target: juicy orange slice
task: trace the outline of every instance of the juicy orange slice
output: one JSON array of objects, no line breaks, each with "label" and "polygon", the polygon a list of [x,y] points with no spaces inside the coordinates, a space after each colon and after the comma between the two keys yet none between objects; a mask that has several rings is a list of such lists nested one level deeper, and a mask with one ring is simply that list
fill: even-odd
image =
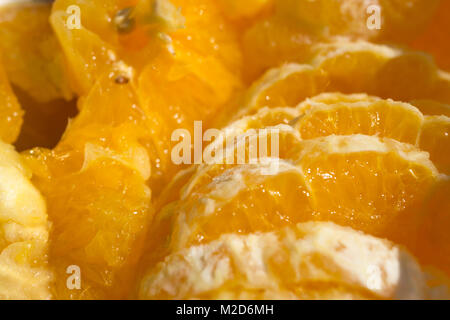
[{"label": "juicy orange slice", "polygon": [[48,239],[49,227],[47,219],[46,206],[45,202],[41,195],[30,182],[31,172],[24,164],[20,156],[15,152],[13,147],[0,141],[0,299],[51,299],[50,283],[53,278],[48,265]]},{"label": "juicy orange slice", "polygon": [[49,23],[49,18],[51,9],[50,5],[33,3],[31,4],[19,4],[11,6],[2,6],[0,10],[2,17],[0,23],[0,51],[2,51],[5,68],[12,83],[20,88],[37,101],[42,103],[61,98],[70,100],[73,95],[68,80],[68,76],[64,65],[63,54]]},{"label": "juicy orange slice", "polygon": [[310,46],[316,38],[305,30],[294,24],[290,23],[286,23],[285,19],[275,16],[261,21],[257,22],[246,31],[243,37],[243,48],[245,67],[245,79],[250,82],[261,76],[268,68],[277,67],[286,62],[298,62],[303,63],[310,55]]},{"label": "juicy orange slice", "polygon": [[[138,100],[149,123],[148,129],[152,139],[145,144],[152,158],[153,172],[151,187],[154,193],[158,194],[161,188],[177,171],[170,160],[170,150],[173,145],[171,139],[172,132],[177,129],[187,129],[192,131],[194,120],[203,121],[205,126],[241,85],[240,80],[241,56],[235,32],[228,25],[215,2],[210,0],[195,1],[187,0],[155,0],[152,7],[147,1],[136,1],[126,4],[136,11],[129,17],[136,25],[128,32],[110,29],[104,19],[110,19],[126,5],[121,1],[111,1],[101,6],[102,1],[88,4],[80,1],[75,1],[84,13],[82,28],[71,30],[63,27],[63,23],[67,17],[65,10],[68,1],[58,0],[53,7],[52,21],[68,58],[79,94],[87,94],[101,74],[113,71],[125,63],[128,67],[123,70],[126,76],[121,79],[131,82],[138,96]],[[88,20],[98,8],[102,17],[95,23]],[[142,43],[142,48],[128,47],[128,42]],[[182,22],[182,27],[172,21],[179,18]]]},{"label": "juicy orange slice", "polygon": [[327,73],[330,80],[330,90],[334,90],[349,93],[367,92],[371,86],[371,82],[377,75],[378,70],[388,61],[402,54],[400,50],[388,46],[378,45],[363,41],[351,41],[350,39],[340,38],[328,43],[317,44],[312,47],[314,55],[311,63],[317,68],[323,69]]},{"label": "juicy orange slice", "polygon": [[290,64],[286,64],[279,68],[269,70],[264,76],[254,83],[248,91],[239,111],[235,117],[239,118],[244,115],[253,113],[262,107],[274,107],[293,106],[307,98],[315,95],[325,90],[327,83],[326,73],[321,70],[317,70],[310,66],[306,65]]},{"label": "juicy orange slice", "polygon": [[[226,233],[240,233],[245,234],[257,231],[269,231],[293,223],[312,220],[331,221],[376,235],[405,242],[417,228],[417,215],[414,208],[422,205],[426,196],[438,179],[438,172],[426,154],[410,145],[393,140],[361,135],[333,136],[303,141],[297,138],[282,141],[279,145],[286,145],[287,152],[280,152],[282,159],[272,159],[267,163],[251,165],[224,165],[216,164],[200,166],[182,190],[179,200],[169,205],[157,215],[150,234],[154,241],[150,240],[149,261],[156,261],[169,252],[173,252],[189,246],[211,241]],[[267,176],[266,170],[275,160],[279,168]]]},{"label": "juicy orange slice", "polygon": [[[82,101],[81,112],[70,124],[63,138],[54,150],[36,149],[28,152],[27,159],[35,174],[33,181],[47,199],[49,216],[53,224],[51,235],[50,262],[56,273],[55,297],[59,299],[98,299],[127,298],[132,287],[135,267],[139,258],[143,239],[151,212],[150,204],[151,193],[146,183],[150,176],[150,163],[147,151],[144,145],[149,138],[142,132],[146,130],[144,113],[138,106],[137,98],[130,83],[118,83],[114,81],[122,74],[118,73],[102,75],[88,96]],[[68,267],[73,265],[78,266],[81,272],[81,289],[73,290],[66,285]]]},{"label": "juicy orange slice", "polygon": [[[306,101],[298,106],[305,113],[298,122],[297,127],[303,139],[308,139],[336,134],[337,135],[362,134],[369,135],[377,135],[394,139],[403,142],[415,145],[417,142],[424,118],[420,111],[411,105],[404,103],[395,102],[391,100],[383,100],[365,96],[355,96],[353,102],[345,101],[344,95],[336,94],[323,94],[323,97],[320,96]],[[336,102],[324,103],[316,102],[321,100],[325,100],[331,96],[335,96]]]},{"label": "juicy orange slice", "polygon": [[331,136],[308,141],[308,147],[303,149],[303,155],[299,161],[310,189],[314,209],[319,213],[316,219],[325,220],[330,220],[376,235],[384,236],[397,241],[404,241],[411,236],[407,231],[416,228],[414,213],[414,209],[422,204],[426,196],[438,179],[438,172],[426,153],[419,150],[410,145],[400,143],[394,140],[377,138],[370,136],[354,135],[352,136]]},{"label": "juicy orange slice", "polygon": [[[447,146],[448,134],[448,118],[443,116],[439,118],[424,117],[420,111],[410,104],[381,99],[363,94],[347,95],[335,93],[329,93],[313,97],[298,105],[298,118],[293,122],[303,139],[308,139],[331,135],[349,135],[354,134],[377,135],[394,139],[403,142],[415,145],[431,153],[431,158],[442,173],[448,174],[448,167],[446,149],[437,146]],[[416,103],[429,113],[447,113],[447,105],[432,101],[424,100]],[[245,107],[240,110],[238,114],[247,114],[259,108],[255,106],[254,108]],[[281,79],[280,83],[272,84],[272,88],[285,85]],[[244,118],[242,122],[237,122],[237,126],[241,126],[250,119]],[[293,121],[292,117],[286,121]],[[248,91],[252,93],[255,89]]]},{"label": "juicy orange slice", "polygon": [[[213,117],[240,86],[240,81],[216,60],[209,57],[198,56],[195,52],[188,51],[184,48],[174,46],[177,53],[175,56],[167,53],[163,53],[144,69],[139,79],[138,91],[140,102],[149,118],[152,119],[151,132],[156,150],[154,161],[157,165],[154,172],[152,189],[157,193],[166,182],[172,177],[176,170],[170,158],[172,148],[176,143],[170,140],[175,129],[186,129],[193,134],[194,121],[203,121],[203,127],[207,128],[210,124]],[[216,79],[213,84],[210,79]]]},{"label": "juicy orange slice", "polygon": [[385,98],[389,98],[401,101],[408,101],[416,99],[434,100],[447,104],[449,100],[450,75],[438,69],[431,56],[422,52],[401,50],[394,47],[369,43],[363,41],[353,42],[343,39],[339,39],[330,43],[313,45],[314,56],[312,64],[326,71],[329,75],[330,81],[329,90],[340,91],[346,93],[355,93],[364,92]]},{"label": "juicy orange slice", "polygon": [[[276,212],[281,222],[308,219],[319,219],[330,220],[413,246],[416,240],[419,213],[417,211],[435,183],[439,180],[437,170],[426,153],[416,149],[413,144],[432,153],[431,159],[446,158],[445,151],[432,150],[433,143],[427,148],[420,146],[433,137],[441,139],[445,138],[445,131],[433,130],[427,125],[434,117],[424,117],[419,110],[411,105],[365,95],[323,94],[307,100],[296,108],[263,108],[254,115],[247,116],[227,126],[214,142],[206,147],[205,153],[225,147],[224,142],[228,136],[242,136],[247,154],[249,153],[247,137],[256,134],[249,131],[259,128],[283,128],[283,124],[291,124],[299,131],[300,136],[288,130],[281,130],[278,156],[285,168],[278,174],[284,178],[260,177],[262,171],[243,165],[228,165],[226,161],[211,165],[202,165],[181,175],[165,192],[162,203],[177,199],[178,192],[181,200],[168,206],[155,220],[155,229],[150,234],[158,234],[157,239],[169,239],[158,259],[169,251],[177,250],[186,246],[216,239],[221,233],[240,232],[252,232],[252,228],[265,230],[277,227],[270,215]],[[292,195],[294,181],[309,194],[308,201],[301,201],[303,215],[299,216],[297,201],[278,200]],[[298,161],[292,170],[286,169],[292,161]],[[222,193],[227,200],[208,195]],[[354,135],[361,134],[391,138],[380,140],[376,137]],[[227,223],[216,223],[222,215]],[[401,191],[398,186],[413,188]],[[295,209],[290,207],[289,203],[296,203]],[[438,167],[442,168],[439,160],[435,160]],[[352,178],[358,187],[352,187]],[[301,141],[300,137],[312,140]],[[239,143],[232,146],[237,150]],[[351,136],[339,137],[334,134]],[[364,186],[374,190],[364,190]],[[289,181],[286,187],[283,181]],[[314,187],[318,192],[315,197]],[[445,145],[445,139],[440,144]]]},{"label": "juicy orange slice", "polygon": [[[174,6],[181,9],[181,13],[185,18],[185,27],[169,34],[175,44],[178,42],[186,48],[197,53],[205,58],[214,58],[230,71],[240,77],[242,70],[242,55],[237,30],[224,17],[217,0],[171,0]],[[251,3],[246,3],[245,7],[249,7]]]},{"label": "juicy orange slice", "polygon": [[420,111],[411,105],[390,100],[382,100],[364,95],[323,94],[307,100],[298,106],[299,111],[302,115],[296,123],[296,127],[299,131],[302,138],[307,139],[315,138],[320,136],[358,134],[374,135],[391,138],[403,142],[415,145],[421,149],[430,153],[430,158],[441,173],[449,174],[448,155],[450,120],[447,116],[423,116]]},{"label": "juicy orange slice", "polygon": [[[233,143],[232,148],[239,146],[244,148],[244,153],[247,160],[250,154],[248,143],[248,135],[250,131],[265,128],[269,130],[275,128],[280,131],[279,139],[287,144],[281,144],[279,152],[280,157],[288,158],[295,150],[292,143],[300,138],[298,135],[291,127],[285,126],[298,117],[300,113],[297,109],[291,108],[283,108],[263,108],[253,115],[247,116],[225,127],[212,142],[205,147],[203,154],[208,155],[215,155],[215,150],[219,150],[221,147],[226,148],[227,138],[235,139],[235,143]],[[181,189],[189,180],[195,172],[196,167],[190,167],[178,173],[163,190],[157,199],[155,206],[157,211],[170,202],[175,200],[179,197]],[[221,163],[226,163],[225,158],[221,158],[216,162]],[[233,153],[232,157],[237,161],[237,154]],[[270,144],[270,136],[269,134],[267,143]],[[222,157],[226,157],[226,153],[222,153]],[[255,141],[258,143],[259,136]]]},{"label": "juicy orange slice", "polygon": [[23,112],[19,103],[16,97],[13,92],[1,63],[0,64],[0,140],[3,140],[5,142],[10,143],[14,142],[17,138],[19,134],[22,124],[23,120]]},{"label": "juicy orange slice", "polygon": [[[76,93],[80,96],[88,93],[90,88],[93,86],[98,76],[107,70],[117,59],[113,46],[103,40],[100,36],[86,28],[82,23],[79,28],[67,28],[66,25],[70,15],[65,12],[70,5],[78,5],[78,2],[61,0],[55,3],[53,9],[50,19],[52,26],[61,45],[66,58],[69,73],[71,86]],[[80,12],[83,12],[84,6],[80,8]],[[95,15],[101,15],[98,11]]]},{"label": "juicy orange slice", "polygon": [[[34,148],[20,158],[8,144],[0,143],[0,298],[121,299],[133,297],[139,267],[146,272],[139,291],[140,298],[301,298],[365,298],[372,299],[444,297],[433,286],[450,287],[445,277],[424,275],[414,260],[394,245],[373,235],[408,247],[424,264],[448,272],[448,198],[450,105],[450,74],[438,68],[447,68],[446,44],[430,43],[430,37],[443,35],[448,29],[445,14],[437,12],[449,8],[443,1],[331,0],[97,0],[57,0],[49,5],[1,7],[0,44],[6,71],[0,70],[0,139],[12,144],[19,134],[23,114],[7,78],[11,80],[18,98],[33,121],[26,122],[17,147],[42,141],[52,149]],[[203,138],[194,133],[194,121],[202,121],[203,132],[216,125],[224,129],[208,131],[201,162],[189,167],[174,164],[176,137]],[[52,120],[42,121],[76,94],[79,114],[70,121],[61,139],[52,127],[42,139],[26,140],[37,124],[45,127]],[[81,288],[71,288],[67,283],[69,267],[78,267],[81,272]],[[381,9],[381,28],[370,29],[370,6]],[[416,38],[413,47],[429,49],[436,57],[401,46]],[[54,117],[62,127],[70,112],[66,110]],[[20,162],[25,159],[33,174]],[[264,154],[263,142],[271,148]]]},{"label": "juicy orange slice", "polygon": [[[248,89],[236,113],[240,116],[253,113],[259,108],[266,106],[292,106],[317,93],[324,92],[333,92],[354,93],[365,92],[388,99],[393,99],[401,101],[432,101],[443,104],[450,102],[450,75],[438,69],[430,57],[423,53],[403,51],[389,46],[373,44],[362,41],[353,42],[348,39],[338,39],[327,43],[319,43],[310,47],[310,63],[301,65],[292,63],[269,70]],[[293,55],[289,59],[304,61],[306,58],[298,59]],[[441,112],[446,112],[444,108]]]},{"label": "juicy orange slice", "polygon": [[431,295],[425,288],[425,277],[414,259],[390,242],[372,237],[356,231],[329,223],[304,223],[274,232],[259,233],[242,236],[235,234],[224,235],[217,240],[204,245],[195,246],[172,254],[154,268],[147,271],[140,284],[139,298],[144,299],[382,299],[405,299],[410,298],[421,299]]}]

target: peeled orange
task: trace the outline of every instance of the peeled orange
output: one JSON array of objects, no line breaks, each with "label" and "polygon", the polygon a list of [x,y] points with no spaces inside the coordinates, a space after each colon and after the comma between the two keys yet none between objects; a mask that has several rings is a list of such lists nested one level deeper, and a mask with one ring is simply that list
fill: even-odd
[{"label": "peeled orange", "polygon": [[172,254],[154,268],[147,271],[140,285],[139,297],[143,299],[423,299],[431,296],[440,297],[426,287],[426,277],[412,257],[388,241],[375,238],[356,231],[329,223],[316,223],[310,222],[281,229],[274,232],[258,233],[247,235],[227,234],[208,244],[195,246]]}]

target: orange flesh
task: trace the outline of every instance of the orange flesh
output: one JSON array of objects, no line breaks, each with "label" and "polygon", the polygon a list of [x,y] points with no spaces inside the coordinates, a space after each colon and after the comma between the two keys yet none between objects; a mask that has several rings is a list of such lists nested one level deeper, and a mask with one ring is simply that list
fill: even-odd
[{"label": "orange flesh", "polygon": [[[16,144],[33,173],[32,182],[45,198],[50,223],[49,262],[55,273],[53,299],[134,299],[142,271],[154,268],[157,263],[195,246],[208,244],[230,234],[246,236],[263,232],[273,232],[307,221],[329,221],[406,246],[424,266],[432,266],[450,275],[450,253],[448,233],[450,212],[448,183],[446,175],[450,175],[450,74],[448,38],[450,1],[441,1],[438,10],[419,8],[426,2],[417,0],[412,8],[391,17],[386,31],[361,33],[361,15],[350,15],[353,23],[345,24],[336,17],[341,2],[305,2],[310,12],[288,0],[284,4],[293,8],[288,17],[281,1],[252,0],[246,7],[236,0],[169,0],[184,18],[184,26],[171,29],[157,18],[147,25],[140,20],[130,32],[118,32],[112,22],[118,10],[138,4],[140,0],[56,0],[53,7],[23,8],[0,20],[0,141]],[[238,165],[195,166],[177,181],[174,177],[188,166],[174,165],[170,153],[177,142],[170,138],[175,129],[185,129],[193,136],[193,123],[201,120],[204,131],[210,127],[232,125],[235,120],[247,121],[244,131],[282,125],[287,132],[280,137],[280,160],[289,168],[273,176],[266,176],[252,166]],[[296,297],[312,298],[327,293],[329,297],[349,285],[339,282],[306,285],[295,293]],[[410,47],[426,52],[376,45],[379,52],[362,49],[345,51],[345,42],[395,40],[398,45],[411,40]],[[71,290],[66,287],[67,267],[77,264],[82,270],[83,290]],[[71,30],[66,27],[67,7],[73,4],[81,6],[82,28]],[[251,292],[250,297],[266,297],[259,291],[224,286],[223,292],[205,292],[195,297],[206,298],[227,297],[227,293],[236,291]],[[368,147],[376,138],[390,152],[374,149],[346,152],[345,145],[349,141],[358,147],[359,136]],[[287,287],[294,270],[284,270],[282,260],[287,258],[281,253],[280,260],[270,262]],[[348,93],[365,92],[378,97],[356,98],[349,95],[312,96],[329,91]],[[423,17],[416,24],[401,28],[402,21],[423,9]],[[293,63],[302,70],[283,78],[283,67]],[[374,294],[351,287],[354,297],[377,298]],[[279,73],[271,83],[265,76],[271,68]],[[335,57],[320,46],[337,46]],[[335,138],[343,144],[328,146]],[[270,84],[257,91],[266,80]],[[334,36],[350,36],[344,40]]]}]

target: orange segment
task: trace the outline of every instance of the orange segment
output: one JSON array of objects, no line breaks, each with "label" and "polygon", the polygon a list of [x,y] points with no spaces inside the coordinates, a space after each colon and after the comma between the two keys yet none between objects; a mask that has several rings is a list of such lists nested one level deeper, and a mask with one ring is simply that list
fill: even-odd
[{"label": "orange segment", "polygon": [[323,69],[327,74],[330,84],[330,90],[352,93],[366,92],[371,85],[371,81],[375,78],[379,69],[388,61],[401,54],[400,51],[388,46],[378,45],[363,41],[353,41],[344,38],[335,40],[330,43],[318,44],[313,46],[314,56],[311,63],[317,68]]},{"label": "orange segment", "polygon": [[68,80],[68,76],[65,68],[63,55],[60,47],[48,21],[51,9],[48,4],[20,4],[9,6],[2,5],[0,12],[2,17],[0,23],[0,48],[2,52],[6,70],[12,83],[20,88],[37,101],[42,103],[61,98],[70,100],[73,95]]},{"label": "orange segment", "polygon": [[[361,96],[359,100],[355,97],[354,102],[346,102],[342,97],[344,96],[337,94],[336,103],[321,103],[315,101],[322,100],[320,96],[302,103],[299,108],[305,112],[298,122],[297,127],[303,139],[309,139],[336,134],[337,135],[363,134],[368,135],[377,135],[394,139],[403,142],[415,145],[424,121],[424,117],[419,110],[409,104],[396,102],[389,100],[379,100],[366,96]],[[324,94],[324,96],[332,96],[332,94]]]},{"label": "orange segment", "polygon": [[[47,195],[50,217],[54,223],[50,261],[57,273],[55,296],[59,299],[122,299],[128,297],[134,277],[133,270],[139,258],[139,252],[148,219],[150,193],[141,177],[119,161],[109,158],[100,158],[91,162],[90,167],[76,174],[54,178]],[[66,270],[69,265],[76,265],[80,267],[83,275],[82,290],[69,290],[66,285]],[[76,186],[68,192],[60,194],[55,193],[55,189],[61,190],[70,185]],[[58,217],[58,212],[65,213]]]},{"label": "orange segment", "polygon": [[131,32],[119,35],[119,49],[121,57],[131,64],[136,67],[136,58],[142,67],[148,64],[158,50],[163,49],[173,52],[172,45],[185,47],[201,56],[214,58],[219,61],[232,72],[241,73],[242,61],[237,32],[233,26],[225,19],[216,0],[151,0],[141,0],[126,4],[121,4],[120,9],[137,3],[136,10],[136,25]]},{"label": "orange segment", "polygon": [[139,298],[144,299],[387,299],[426,298],[429,294],[425,288],[425,278],[416,262],[406,253],[389,242],[329,223],[306,223],[293,226],[273,232],[259,233],[243,236],[233,234],[225,235],[206,245],[195,246],[172,254],[154,268],[148,269],[140,284]]},{"label": "orange segment", "polygon": [[[0,48],[5,70],[0,67],[0,298],[121,299],[136,297],[147,299],[317,299],[343,299],[448,298],[438,287],[448,291],[450,281],[438,273],[423,274],[416,262],[394,244],[372,236],[389,239],[415,253],[422,264],[450,274],[448,254],[450,149],[450,73],[438,68],[448,68],[447,44],[437,42],[449,31],[445,0],[247,0],[54,0],[51,5],[0,7]],[[202,121],[202,134],[212,127],[221,127],[203,141],[201,162],[190,167],[174,162],[176,132],[187,139],[188,149],[202,137],[193,134],[195,121]],[[369,5],[381,7],[381,29],[369,30]],[[81,290],[68,287],[69,266],[81,268]],[[21,133],[16,146],[35,148],[19,156],[9,144]],[[140,271],[145,272],[137,294],[136,287]],[[77,114],[61,136],[68,117]],[[18,100],[28,115],[21,131],[23,113]],[[427,52],[408,50],[406,43]],[[264,155],[262,142],[271,147]],[[77,95],[71,110],[68,100]]]},{"label": "orange segment", "polygon": [[186,18],[185,27],[169,34],[176,45],[178,41],[183,46],[206,58],[214,58],[222,64],[230,71],[239,76],[242,68],[242,55],[237,32],[233,26],[224,18],[217,0],[171,0],[174,6],[181,9],[181,13]]},{"label": "orange segment", "polygon": [[[248,144],[249,142],[248,137],[249,131],[264,128],[269,130],[276,127],[280,132],[279,139],[287,144],[280,145],[279,154],[280,157],[288,158],[291,154],[295,153],[295,148],[293,148],[292,142],[299,139],[298,135],[292,128],[281,125],[286,125],[291,121],[298,117],[299,113],[295,108],[263,108],[254,115],[247,116],[231,124],[223,129],[213,142],[206,145],[203,154],[214,154],[216,149],[222,147],[226,148],[226,143],[227,137],[231,137],[236,140],[233,146],[238,143],[243,144],[246,158],[249,156]],[[189,180],[196,171],[196,167],[192,166],[184,170],[181,170],[170,182],[163,190],[159,196],[155,205],[157,211],[170,202],[176,200],[182,188]],[[270,135],[269,133],[267,145],[270,146]],[[232,157],[237,157],[234,153]],[[257,137],[256,142],[259,141]]]},{"label": "orange segment", "polygon": [[[176,168],[171,160],[171,150],[176,143],[171,141],[172,132],[177,129],[186,129],[193,133],[194,121],[203,121],[203,131],[207,128],[212,118],[228,100],[240,85],[240,81],[216,60],[210,57],[203,57],[182,47],[174,47],[177,52],[175,56],[168,53],[163,53],[144,69],[139,79],[138,93],[141,103],[152,122],[151,133],[156,151],[154,161],[158,164],[154,172],[152,189],[157,193],[161,187],[175,172]],[[163,172],[168,176],[163,178]]]},{"label": "orange segment", "polygon": [[[72,70],[78,94],[86,94],[101,74],[115,69],[124,61],[131,67],[126,78],[136,86],[140,104],[151,123],[148,127],[153,141],[146,141],[146,148],[150,150],[154,170],[151,185],[155,195],[177,170],[170,161],[171,135],[174,130],[181,128],[192,130],[194,121],[205,121],[205,125],[231,97],[235,90],[240,87],[241,54],[235,31],[227,23],[215,2],[210,0],[195,1],[189,0],[155,0],[152,7],[145,1],[136,1],[126,4],[121,1],[102,1],[90,4],[75,0],[84,13],[83,26],[80,30],[70,30],[62,27],[67,15],[63,10],[68,0],[58,0],[53,7],[52,21],[62,43]],[[136,25],[127,33],[107,27],[106,20],[116,16],[118,10],[131,5],[136,5]],[[183,21],[183,28],[176,23],[174,28],[169,28],[175,15]],[[172,15],[163,9],[171,8],[178,14]],[[129,43],[142,44],[142,47],[128,46]],[[93,15],[100,15],[99,19],[88,20]]]},{"label": "orange segment", "polygon": [[405,102],[418,99],[435,100],[442,103],[448,103],[450,99],[449,89],[450,85],[450,75],[438,69],[431,56],[423,52],[402,50],[395,47],[370,43],[362,41],[355,42],[339,39],[327,44],[318,44],[312,47],[314,52],[313,65],[324,69],[329,75],[330,82],[329,89],[346,93],[355,93],[364,92],[385,98],[389,98]]},{"label": "orange segment", "polygon": [[[150,175],[150,163],[147,151],[143,146],[148,139],[144,134],[145,128],[145,119],[138,103],[131,84],[116,83],[115,79],[120,73],[103,75],[83,101],[80,115],[71,122],[62,140],[54,150],[37,149],[27,152],[27,159],[35,174],[33,180],[47,199],[49,216],[53,224],[51,235],[50,262],[56,273],[55,296],[59,299],[116,299],[128,297],[133,284],[134,269],[140,256],[140,252],[151,211],[151,193],[146,183]],[[66,285],[67,276],[66,269],[73,264],[81,268],[81,290],[69,290]]]},{"label": "orange segment", "polygon": [[[261,175],[262,169],[255,166],[218,171],[210,171],[206,174],[216,177],[211,180],[204,176],[199,177],[199,182],[195,181],[198,187],[187,185],[194,190],[182,196],[187,199],[182,201],[178,207],[169,206],[168,210],[163,210],[161,215],[155,222],[154,229],[170,220],[175,219],[170,237],[169,248],[172,252],[191,245],[208,242],[217,239],[221,234],[230,233],[247,234],[254,231],[269,231],[306,218],[312,213],[308,201],[308,192],[302,177],[293,168],[281,163],[281,172],[275,177],[265,177]],[[285,198],[296,198],[296,204],[282,200]],[[228,221],[225,225],[219,221]]]},{"label": "orange segment", "polygon": [[[448,155],[450,119],[444,116],[423,116],[420,111],[411,105],[362,95],[323,94],[307,100],[298,106],[299,111],[302,115],[296,123],[296,127],[303,139],[309,139],[336,134],[341,135],[357,134],[374,135],[391,138],[403,142],[416,145],[421,149],[430,153],[430,158],[441,173],[448,174],[449,170]],[[440,108],[445,111],[445,104]]]},{"label": "orange segment", "polygon": [[244,60],[246,68],[245,77],[246,81],[252,81],[263,74],[269,68],[277,67],[288,62],[298,62],[303,63],[310,56],[310,45],[317,39],[305,30],[294,24],[286,23],[285,19],[274,16],[256,23],[246,31],[243,37],[243,46]]},{"label": "orange segment", "polygon": [[[351,41],[347,39],[336,39],[327,43],[319,43],[309,47],[310,63],[302,65],[291,63],[270,70],[253,84],[245,93],[243,99],[238,101],[237,115],[241,116],[250,113],[264,106],[285,105],[290,103],[292,106],[315,93],[328,92],[358,93],[363,92],[400,101],[432,101],[443,104],[450,102],[450,75],[438,69],[429,56],[423,53],[404,51],[390,46],[374,44],[362,41]],[[299,58],[292,55],[288,59],[296,61],[305,61],[305,57]],[[228,115],[232,120],[237,118],[232,115]],[[446,112],[444,108],[441,112]]]},{"label": "orange segment", "polygon": [[6,74],[0,61],[0,140],[9,143],[13,143],[17,138],[20,132],[23,121],[23,112],[15,95],[14,94],[10,85]]},{"label": "orange segment", "polygon": [[353,93],[364,92],[387,98],[403,101],[418,100],[434,100],[447,104],[450,100],[449,90],[450,86],[450,75],[438,69],[431,56],[423,52],[402,50],[390,46],[374,44],[362,41],[352,42],[348,40],[339,39],[329,43],[313,45],[314,57],[311,61],[313,65],[324,70],[328,73],[330,81],[329,90],[340,91],[346,93]]},{"label": "orange segment", "polygon": [[[51,23],[65,54],[68,68],[70,72],[71,85],[79,96],[87,94],[99,76],[110,69],[112,64],[117,61],[124,60],[127,64],[140,69],[163,47],[163,43],[160,39],[146,31],[140,24],[132,23],[135,28],[125,32],[120,32],[115,22],[117,14],[124,8],[136,5],[138,1],[128,0],[101,0],[95,1],[67,0],[56,0],[52,6]],[[73,18],[76,12],[68,13],[68,8],[79,8],[81,27],[66,27],[66,22]],[[151,44],[149,39],[153,40]]]},{"label": "orange segment", "polygon": [[201,165],[182,190],[180,200],[169,205],[157,216],[150,232],[150,247],[147,259],[150,265],[168,253],[190,246],[211,241],[226,233],[247,233],[273,230],[288,224],[312,220],[331,221],[376,235],[390,238],[404,243],[413,238],[412,233],[417,231],[418,215],[415,209],[423,203],[427,193],[437,181],[438,173],[425,152],[420,151],[412,146],[392,140],[360,135],[335,136],[303,141],[298,139],[280,140],[280,146],[290,152],[279,152],[283,155],[276,173],[266,175],[263,170],[272,163],[255,165]]},{"label": "orange segment", "polygon": [[450,118],[443,116],[428,116],[426,119],[421,132],[419,144],[420,148],[430,153],[430,157],[440,172],[449,175],[450,173]]},{"label": "orange segment", "polygon": [[331,136],[308,141],[299,162],[311,192],[313,207],[319,214],[314,219],[325,220],[330,220],[365,232],[399,241],[406,239],[411,236],[410,232],[416,228],[413,210],[422,204],[427,193],[437,180],[438,172],[426,153],[422,152],[410,145],[400,143],[394,140],[358,135],[351,136]]},{"label": "orange segment", "polygon": [[48,265],[48,241],[49,225],[47,219],[46,204],[40,193],[30,182],[31,173],[13,147],[0,141],[0,299],[51,299],[50,284],[53,277]]},{"label": "orange segment", "polygon": [[[259,165],[245,165],[236,167],[232,164],[225,164],[231,157],[226,158],[230,149],[233,162],[241,161],[237,156],[242,145],[246,161],[250,161],[251,154],[249,150],[249,131],[262,122],[254,121],[257,116],[251,116],[247,127],[236,124],[224,130],[224,134],[217,137],[215,141],[207,146],[203,154],[212,154],[216,148],[226,147],[225,142],[231,137],[230,141],[234,141],[232,146],[215,158],[212,163],[194,167],[177,175],[158,200],[157,207],[158,211],[165,204],[180,197],[184,200],[179,203],[171,204],[156,217],[148,236],[148,250],[153,253],[146,256],[145,260],[153,262],[166,254],[167,246],[176,247],[184,246],[186,241],[190,241],[194,243],[213,239],[222,234],[224,225],[220,224],[216,226],[214,217],[207,214],[203,218],[197,215],[199,211],[215,209],[217,213],[217,219],[222,219],[222,216],[232,214],[232,226],[238,226],[239,232],[249,232],[252,228],[262,224],[267,227],[286,222],[289,218],[286,212],[283,219],[281,207],[291,208],[284,211],[294,212],[296,207],[292,204],[279,202],[275,185],[284,184],[286,192],[298,192],[289,187],[289,182],[302,180],[294,168],[280,159],[280,174],[286,181],[260,175],[268,175],[273,167],[271,161],[263,162]],[[269,125],[268,129],[279,129],[280,150],[278,152],[281,159],[293,159],[298,152],[298,134],[289,126],[279,126],[272,128]],[[227,192],[237,197],[242,192],[242,199],[249,198],[255,199],[254,204],[258,206],[257,201],[258,197],[263,197],[267,200],[264,211],[268,216],[255,215],[247,211],[247,205],[243,199],[242,207],[222,211],[222,206],[227,206]],[[280,217],[272,217],[270,210],[273,201],[273,206],[279,213]],[[270,157],[271,136],[269,132],[267,139],[268,151]],[[181,223],[185,218],[189,214],[191,222]],[[177,235],[171,234],[173,228],[178,228]],[[266,191],[274,187],[274,195]],[[256,143],[260,143],[261,136],[255,138]],[[239,216],[246,217],[244,221],[239,220]],[[261,117],[260,121],[272,121]],[[184,233],[182,237],[179,232]]]},{"label": "orange segment", "polygon": [[[73,89],[78,95],[82,95],[87,94],[99,75],[106,71],[117,58],[114,51],[114,47],[101,39],[98,35],[81,25],[80,29],[76,28],[70,29],[66,27],[66,22],[69,18],[69,14],[65,13],[68,6],[63,6],[63,10],[57,10],[57,8],[63,5],[56,1],[50,20],[53,28],[61,45],[66,58],[70,76],[70,82]],[[73,6],[73,1],[70,2]]]},{"label": "orange segment", "polygon": [[298,104],[306,98],[313,96],[325,90],[327,83],[326,73],[321,70],[317,70],[310,66],[306,65],[290,64],[286,64],[279,68],[272,69],[266,72],[264,76],[254,83],[247,92],[241,107],[235,118],[239,118],[244,115],[256,112],[259,108],[266,107],[275,107],[292,106]]},{"label": "orange segment", "polygon": [[[230,233],[245,234],[260,231],[272,231],[289,224],[311,220],[330,221],[404,244],[414,251],[420,239],[418,235],[422,208],[428,208],[426,198],[439,181],[440,175],[427,153],[412,146],[420,143],[427,131],[429,137],[444,137],[444,133],[426,128],[433,117],[424,117],[420,111],[411,105],[361,94],[350,95],[329,93],[310,98],[295,108],[263,108],[253,115],[246,116],[224,128],[221,135],[204,150],[208,152],[219,146],[230,136],[240,136],[232,148],[234,154],[242,142],[248,155],[249,148],[246,136],[255,136],[254,129],[275,128],[280,130],[279,170],[273,175],[266,176],[263,172],[264,164],[249,165],[241,164],[227,164],[219,163],[196,166],[177,177],[164,193],[163,199],[157,207],[174,200],[158,214],[150,231],[146,256],[143,261],[143,266],[152,266],[166,256],[189,247],[217,240],[221,235]],[[302,141],[291,126],[296,128],[304,140]],[[431,159],[436,159],[431,149]]]}]

